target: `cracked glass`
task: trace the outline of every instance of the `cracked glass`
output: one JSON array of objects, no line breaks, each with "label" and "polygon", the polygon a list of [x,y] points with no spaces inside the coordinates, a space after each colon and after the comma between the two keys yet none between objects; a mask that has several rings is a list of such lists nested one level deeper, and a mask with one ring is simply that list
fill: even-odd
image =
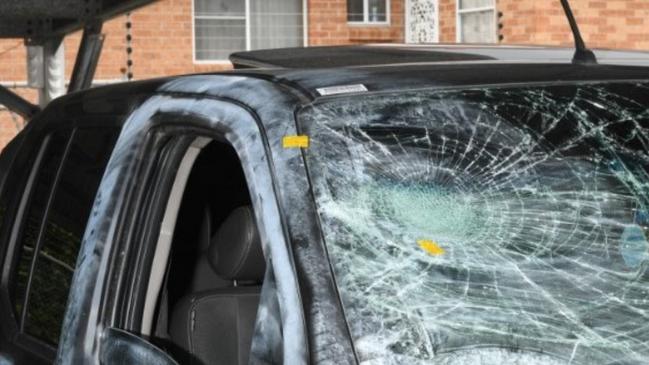
[{"label": "cracked glass", "polygon": [[648,264],[649,188],[649,83],[615,83],[485,88],[355,96],[319,102],[302,110],[298,116],[300,129],[311,138],[311,146],[304,151],[329,256],[357,355],[362,364],[595,364],[645,364],[649,358],[649,286]]}]

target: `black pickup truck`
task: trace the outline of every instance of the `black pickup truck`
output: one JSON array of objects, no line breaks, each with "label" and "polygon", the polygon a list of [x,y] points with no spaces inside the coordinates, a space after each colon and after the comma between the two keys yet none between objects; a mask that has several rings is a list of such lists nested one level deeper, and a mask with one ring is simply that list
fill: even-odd
[{"label": "black pickup truck", "polygon": [[595,51],[598,64],[573,63],[571,49],[549,48],[379,45],[247,52],[232,56],[236,71],[175,77],[95,88],[61,97],[36,116],[0,155],[0,364],[74,363],[313,364],[423,364],[464,365],[647,364],[649,360],[649,53]]}]

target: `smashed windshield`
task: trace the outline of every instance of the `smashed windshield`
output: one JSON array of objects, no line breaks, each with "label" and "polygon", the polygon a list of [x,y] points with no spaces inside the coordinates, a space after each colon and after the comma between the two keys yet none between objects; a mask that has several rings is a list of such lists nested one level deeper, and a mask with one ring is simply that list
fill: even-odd
[{"label": "smashed windshield", "polygon": [[310,106],[299,114],[300,127],[312,142],[305,154],[329,255],[359,360],[364,364],[407,363],[462,365],[646,364],[649,358],[649,261],[647,236],[649,228],[649,84],[623,83],[434,91],[335,99]]}]

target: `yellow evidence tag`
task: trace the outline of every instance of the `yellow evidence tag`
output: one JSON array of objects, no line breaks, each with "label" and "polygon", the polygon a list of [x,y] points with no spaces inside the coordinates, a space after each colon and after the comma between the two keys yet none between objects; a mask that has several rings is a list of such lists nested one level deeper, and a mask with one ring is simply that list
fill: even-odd
[{"label": "yellow evidence tag", "polygon": [[431,240],[418,240],[417,242],[420,247],[421,248],[425,251],[431,255],[436,256],[440,256],[444,254],[445,254],[445,250],[441,247],[435,242]]},{"label": "yellow evidence tag", "polygon": [[283,143],[283,148],[308,148],[309,146],[309,137],[304,135],[294,135],[292,136],[284,136],[282,141]]}]

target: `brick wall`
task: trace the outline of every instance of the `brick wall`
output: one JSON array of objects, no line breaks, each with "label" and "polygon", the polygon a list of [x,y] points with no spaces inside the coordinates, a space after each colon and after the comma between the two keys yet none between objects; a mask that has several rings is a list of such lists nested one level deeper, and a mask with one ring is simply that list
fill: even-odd
[{"label": "brick wall", "polygon": [[[191,0],[163,0],[140,9],[131,14],[132,56],[133,64],[132,69],[135,79],[140,79],[188,73],[215,71],[232,68],[229,64],[218,63],[206,64],[197,64],[193,62]],[[104,24],[103,32],[106,36],[95,79],[101,82],[126,80],[126,65],[127,59],[126,46],[126,24],[127,18],[124,14]],[[35,90],[26,88],[24,84],[26,80],[26,52],[22,39],[0,39],[0,81],[11,86],[11,89],[35,103],[37,102],[37,94]],[[24,122],[21,118],[0,106],[0,148],[4,147],[9,140],[19,131]],[[66,77],[69,81],[81,36],[80,32],[67,36],[64,41],[66,64]]]},{"label": "brick wall", "polygon": [[[162,0],[137,10],[131,14],[131,22],[133,74],[135,79],[140,79],[190,73],[215,71],[229,69],[230,65],[226,63],[194,63],[193,58],[192,19],[192,0]],[[310,44],[316,45],[362,43],[371,42],[402,42],[404,37],[404,0],[391,0],[391,16],[389,25],[348,25],[346,17],[346,0],[308,0],[309,13],[308,18],[309,29],[308,34]],[[126,80],[127,44],[126,16],[120,16],[104,24],[103,31],[106,37],[95,79],[101,81],[113,81]],[[11,84],[14,91],[26,96],[33,102],[37,101],[37,92],[25,87],[26,71],[25,48],[21,39],[0,39],[0,81]],[[8,112],[0,106],[0,149],[4,146],[22,124],[21,118]],[[64,42],[66,58],[66,76],[68,80],[71,73],[81,34],[75,33],[65,38]]]},{"label": "brick wall", "polygon": [[[132,27],[133,71],[135,79],[139,79],[178,74],[214,71],[230,68],[230,64],[218,63],[193,63],[192,16],[192,0],[162,0],[134,12],[131,16]],[[591,47],[635,49],[649,50],[649,0],[571,0],[574,9],[585,39]],[[347,23],[346,0],[308,0],[308,35],[310,45],[322,45],[376,42],[404,42],[404,6],[406,0],[391,0],[391,15],[389,25],[351,25]],[[497,10],[503,13],[502,22],[504,26],[501,32],[504,44],[523,44],[572,45],[572,39],[559,0],[497,0]],[[103,25],[106,38],[102,55],[99,62],[96,79],[113,81],[125,79],[127,54],[126,49],[126,16],[120,16]],[[36,91],[24,87],[26,62],[23,41],[16,39],[0,40],[0,81],[10,84],[20,94],[36,103]],[[439,0],[440,41],[444,43],[454,43],[456,39],[456,0]],[[0,149],[19,129],[23,122],[20,118],[12,115],[0,106]],[[79,32],[65,38],[66,70],[69,79],[80,37]]]},{"label": "brick wall", "polygon": [[[7,82],[18,82],[24,80],[25,68],[25,48],[22,40],[12,39],[10,40],[0,40],[0,80]],[[13,136],[21,129],[24,122],[20,117],[8,111],[4,106],[0,105],[0,148],[4,147]],[[19,92],[22,96],[27,97],[33,100],[36,97],[29,95],[31,90],[21,87],[14,87],[13,90]]]},{"label": "brick wall", "polygon": [[[634,49],[649,50],[649,0],[571,0],[570,2],[585,40],[590,47],[599,48]],[[502,44],[526,44],[572,46],[573,42],[569,27],[559,0],[496,0],[496,7],[503,15],[501,20],[503,27],[500,33],[503,37]],[[456,0],[439,0],[441,42],[452,43],[456,41]]]},{"label": "brick wall", "polygon": [[[540,14],[536,13],[536,7],[539,6],[539,1],[522,0],[497,0],[497,10],[503,14],[500,20],[504,27],[498,32],[503,36],[501,43],[510,44],[538,44],[536,40],[539,23],[538,19],[549,15]],[[565,15],[560,20],[566,22]],[[569,29],[562,29],[562,31],[569,31]],[[555,1],[560,5],[559,0]]]},{"label": "brick wall", "polygon": [[309,27],[308,36],[310,45],[328,45],[379,42],[385,43],[404,42],[404,0],[391,0],[390,21],[388,25],[365,25],[347,24],[347,0],[308,0],[308,21]]},{"label": "brick wall", "polygon": [[[649,50],[649,1],[643,0],[572,0],[571,4],[586,43],[593,48],[641,49]],[[559,1],[535,1],[499,0],[499,7],[502,2],[503,20],[504,25],[503,32],[505,42],[559,45],[565,45],[569,46],[573,44],[571,33]],[[529,2],[522,11],[526,14],[537,14],[534,16],[520,16],[520,3]],[[523,32],[530,34],[523,36]]]}]

